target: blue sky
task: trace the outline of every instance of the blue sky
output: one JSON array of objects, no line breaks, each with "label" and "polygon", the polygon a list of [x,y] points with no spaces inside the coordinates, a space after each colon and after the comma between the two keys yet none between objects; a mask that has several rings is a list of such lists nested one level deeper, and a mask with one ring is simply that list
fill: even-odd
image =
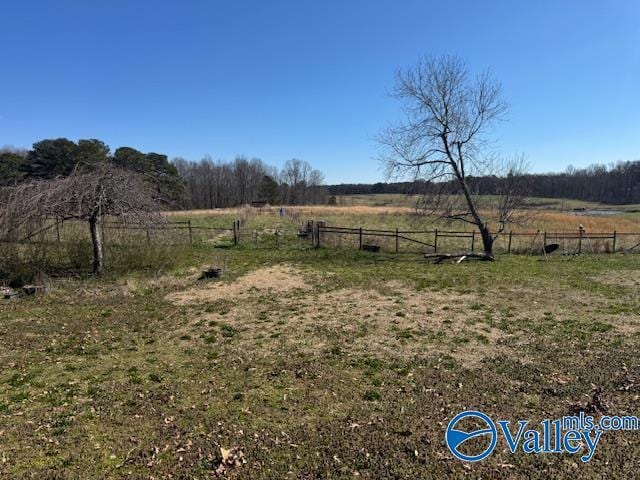
[{"label": "blue sky", "polygon": [[277,167],[292,157],[301,158],[325,172],[328,183],[381,181],[374,136],[399,114],[398,104],[387,95],[393,84],[395,72],[426,54],[454,54],[467,61],[473,70],[489,69],[502,84],[511,112],[497,130],[497,145],[504,154],[524,153],[534,171],[564,170],[566,166],[640,159],[640,3],[636,1],[475,1],[445,2],[388,0],[204,1],[4,1],[0,46],[3,73],[0,77],[0,143],[26,147],[43,137],[100,138],[113,147],[125,145],[197,160],[205,154],[228,160],[239,154],[258,157]]}]

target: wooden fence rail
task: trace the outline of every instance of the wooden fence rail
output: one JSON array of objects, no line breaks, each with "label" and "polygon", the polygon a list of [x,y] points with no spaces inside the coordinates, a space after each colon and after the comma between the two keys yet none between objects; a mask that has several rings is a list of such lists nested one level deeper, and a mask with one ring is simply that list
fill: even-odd
[{"label": "wooden fence rail", "polygon": [[[314,246],[321,247],[323,236],[340,235],[353,235],[358,237],[358,248],[363,250],[363,237],[392,237],[395,241],[395,253],[399,252],[399,244],[400,240],[432,248],[436,254],[442,239],[462,239],[470,242],[470,251],[475,251],[476,245],[476,236],[479,241],[481,237],[479,230],[467,231],[434,229],[430,230],[396,230],[373,229],[358,227],[330,226],[317,224],[313,236]],[[556,242],[572,240],[577,242],[577,253],[581,253],[584,247],[584,243],[588,242],[593,253],[596,253],[591,242],[598,240],[608,240],[612,241],[611,253],[616,253],[620,237],[629,236],[635,236],[640,237],[640,232],[588,232],[583,229],[576,231],[539,231],[519,232],[513,231],[503,232],[499,235],[507,242],[507,253],[512,254],[514,237],[527,237],[532,239],[529,253],[540,250],[551,241]],[[428,241],[412,237],[411,235],[431,235],[434,240]],[[630,251],[640,246],[638,244],[626,250]]]}]

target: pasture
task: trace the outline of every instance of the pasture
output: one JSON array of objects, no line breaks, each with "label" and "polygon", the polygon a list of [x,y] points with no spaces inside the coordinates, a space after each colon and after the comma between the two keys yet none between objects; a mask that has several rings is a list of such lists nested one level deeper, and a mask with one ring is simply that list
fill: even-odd
[{"label": "pasture", "polygon": [[[433,265],[414,253],[368,253],[332,244],[317,249],[297,237],[298,219],[321,218],[330,224],[379,228],[424,228],[442,225],[415,216],[408,205],[375,205],[376,199],[348,206],[287,208],[287,215],[241,209],[171,213],[172,220],[189,219],[194,226],[226,228],[242,216],[244,237],[238,245],[198,230],[193,245],[182,245],[158,268],[120,269],[99,279],[85,276],[49,280],[49,294],[0,302],[0,477],[5,478],[541,478],[602,478],[604,469],[613,479],[636,476],[640,446],[636,432],[605,433],[592,461],[582,466],[573,456],[510,454],[502,442],[489,459],[478,464],[455,463],[444,442],[444,428],[456,412],[475,407],[497,418],[542,420],[582,410],[621,415],[636,414],[640,391],[640,254],[562,256],[499,255],[496,262]],[[571,230],[580,222],[589,231],[640,231],[638,216],[631,207],[613,215],[579,215],[547,205],[537,207],[526,229]],[[225,268],[222,279],[198,280],[201,269],[214,264]],[[280,245],[274,240],[276,231],[283,232]]]}]

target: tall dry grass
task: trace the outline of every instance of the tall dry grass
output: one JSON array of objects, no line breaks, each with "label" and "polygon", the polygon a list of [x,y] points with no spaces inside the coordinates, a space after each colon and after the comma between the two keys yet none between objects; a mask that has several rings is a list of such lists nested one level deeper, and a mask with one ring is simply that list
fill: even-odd
[{"label": "tall dry grass", "polygon": [[[427,217],[419,215],[414,208],[403,206],[373,206],[369,205],[335,206],[317,205],[319,206],[287,206],[283,207],[287,212],[296,214],[303,218],[318,220],[325,220],[335,225],[370,228],[384,228],[392,230],[396,228],[409,228],[413,225],[417,228],[448,228],[458,230],[472,230],[472,225],[456,222],[445,222],[434,217]],[[556,210],[529,209],[522,211],[522,221],[506,228],[515,231],[576,231],[581,223],[588,232],[640,232],[640,215],[623,214],[611,215],[586,215],[570,212],[560,212]],[[269,207],[258,209],[248,206],[243,207],[207,210],[193,210],[166,212],[171,219],[217,219],[221,221],[230,221],[234,219],[241,219],[248,223],[253,219],[270,217],[279,218],[279,207]],[[491,212],[481,212],[487,218],[491,218]],[[256,225],[263,225],[266,221],[260,221]]]},{"label": "tall dry grass", "polygon": [[580,224],[589,232],[612,232],[615,230],[619,232],[640,232],[640,217],[634,218],[627,215],[580,215],[575,213],[548,211],[532,211],[527,227],[530,228],[550,231],[559,230],[577,231]]}]

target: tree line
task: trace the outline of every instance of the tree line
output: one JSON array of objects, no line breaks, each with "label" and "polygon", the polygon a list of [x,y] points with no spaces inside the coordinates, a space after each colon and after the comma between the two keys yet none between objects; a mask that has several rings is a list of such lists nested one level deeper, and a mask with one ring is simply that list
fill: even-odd
[{"label": "tree line", "polygon": [[[610,165],[596,164],[580,169],[569,166],[563,173],[524,174],[522,180],[526,183],[528,195],[536,197],[563,198],[622,205],[640,203],[640,161],[625,161]],[[380,182],[372,184],[343,184],[326,186],[330,195],[399,194],[425,194],[439,185],[421,180],[406,182]],[[475,194],[496,195],[501,186],[503,177],[493,176],[469,177],[468,182]]]},{"label": "tree line", "polygon": [[[127,146],[118,148],[112,153],[104,142],[94,139],[85,139],[74,142],[65,138],[37,141],[30,150],[7,147],[0,148],[0,187],[15,185],[25,180],[54,178],[67,176],[76,168],[91,168],[103,164],[110,164],[144,175],[172,207],[199,209],[237,206],[261,200],[270,204],[285,204],[296,205],[326,203],[328,197],[338,195],[391,193],[400,194],[424,194],[435,188],[436,184],[422,180],[399,182],[379,182],[371,184],[344,184],[324,186],[322,173],[303,160],[291,159],[279,170],[256,158],[250,159],[240,156],[229,162],[217,161],[208,156],[197,162],[176,158],[170,161],[166,155],[155,153],[144,153]],[[565,198],[614,204],[627,204],[640,203],[640,161],[628,161],[610,165],[595,164],[581,169],[570,167],[562,173],[524,174],[529,195],[538,197]],[[500,176],[468,177],[471,188],[478,194],[497,194],[501,184]]]},{"label": "tree line", "polygon": [[190,161],[179,157],[169,161],[167,155],[156,153],[144,153],[128,146],[119,147],[113,153],[103,141],[95,139],[82,139],[77,142],[64,138],[37,141],[29,150],[6,147],[0,148],[0,187],[16,186],[21,183],[34,180],[48,180],[67,177],[77,171],[89,172],[103,166],[113,166],[139,174],[150,183],[168,208],[180,208],[201,209],[230,207],[259,202],[273,204],[299,205],[326,203],[327,193],[323,185],[324,175],[304,160],[294,159],[287,161],[282,169],[269,166],[259,159],[240,156],[229,162],[215,161],[208,156],[199,161]]},{"label": "tree line", "polygon": [[36,180],[48,180],[68,177],[75,172],[90,172],[105,167],[116,167],[138,174],[153,186],[158,198],[170,205],[178,205],[183,202],[184,185],[175,166],[169,161],[167,156],[159,153],[144,153],[130,147],[125,146],[118,148],[112,153],[108,145],[98,139],[81,139],[77,143],[65,138],[47,139],[34,143],[30,150],[5,147],[0,150],[0,187],[16,186],[21,183]]},{"label": "tree line", "polygon": [[199,161],[191,161],[179,158],[173,160],[175,166],[186,183],[187,192],[186,199],[186,208],[205,209],[227,207],[262,202],[270,204],[300,205],[325,203],[327,194],[323,185],[324,175],[305,161],[297,159],[288,160],[281,170],[266,164],[261,159],[238,156],[231,162],[217,161],[208,156]]}]

